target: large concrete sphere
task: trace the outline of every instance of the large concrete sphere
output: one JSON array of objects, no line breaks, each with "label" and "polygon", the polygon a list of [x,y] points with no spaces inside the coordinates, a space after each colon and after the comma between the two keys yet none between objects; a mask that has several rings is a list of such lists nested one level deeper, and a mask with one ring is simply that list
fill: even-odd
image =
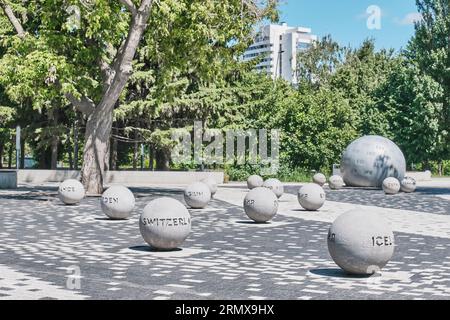
[{"label": "large concrete sphere", "polygon": [[284,187],[282,183],[277,179],[273,178],[269,178],[271,179],[267,179],[263,184],[263,187],[267,188],[273,191],[277,197],[278,198],[279,198],[283,195],[284,191]]},{"label": "large concrete sphere", "polygon": [[337,175],[334,175],[329,178],[329,185],[330,189],[336,190],[340,189],[344,186],[344,182],[341,176]]},{"label": "large concrete sphere", "polygon": [[244,200],[243,206],[246,213],[248,217],[256,222],[266,222],[272,219],[276,215],[278,208],[278,200],[276,196],[272,191],[267,188],[262,187],[258,187],[249,191]]},{"label": "large concrete sphere", "polygon": [[408,193],[411,193],[415,191],[416,189],[416,181],[414,178],[410,177],[405,177],[401,182],[401,191]]},{"label": "large concrete sphere", "polygon": [[400,182],[395,178],[391,177],[384,179],[382,186],[383,191],[387,194],[396,194],[400,191],[401,185],[400,187]]},{"label": "large concrete sphere", "polygon": [[211,199],[211,192],[209,188],[205,183],[201,182],[197,182],[190,185],[185,189],[184,194],[184,200],[188,206],[194,209],[202,209],[206,207]]},{"label": "large concrete sphere", "polygon": [[258,187],[262,187],[264,182],[263,178],[261,176],[257,175],[251,175],[247,180],[247,186],[250,190]]},{"label": "large concrete sphere", "polygon": [[329,230],[328,237],[328,247],[330,255],[337,265],[348,273],[365,275],[375,273],[379,271],[386,265],[393,255],[394,251],[394,237],[391,227],[377,213],[371,212],[365,212],[357,209],[345,213],[339,216],[333,223]]},{"label": "large concrete sphere", "polygon": [[202,180],[200,181],[206,184],[209,188],[211,193],[211,197],[213,197],[217,191],[218,189],[218,185],[215,179],[209,177]]},{"label": "large concrete sphere", "polygon": [[85,190],[82,184],[78,180],[72,179],[68,179],[61,183],[59,187],[58,192],[59,197],[62,202],[68,205],[78,204],[85,196]]},{"label": "large concrete sphere", "polygon": [[144,240],[151,246],[155,248],[168,250],[177,248],[182,244],[191,232],[191,218],[189,213],[185,206],[180,202],[174,199],[166,197],[162,197],[152,201],[146,205],[140,217],[139,225],[141,234]]},{"label": "large concrete sphere", "polygon": [[326,182],[326,178],[324,174],[320,173],[316,173],[313,177],[313,182],[319,185],[319,186],[323,186]]},{"label": "large concrete sphere", "polygon": [[119,185],[115,185],[108,188],[102,195],[101,202],[101,206],[102,210],[109,218],[114,219],[127,219],[130,217],[133,210],[135,206],[135,198],[132,192],[127,188],[123,186]]},{"label": "large concrete sphere", "polygon": [[394,177],[401,181],[405,175],[406,167],[406,163],[405,158],[402,152],[395,143],[388,139],[380,136],[363,136],[350,144],[344,151],[342,156],[340,168],[343,179],[347,186],[362,187],[381,187],[384,179],[388,177]]},{"label": "large concrete sphere", "polygon": [[310,183],[303,186],[299,189],[298,194],[298,200],[300,205],[306,210],[313,211],[317,210],[322,207],[326,199],[326,195],[324,189],[319,185],[314,183]]}]

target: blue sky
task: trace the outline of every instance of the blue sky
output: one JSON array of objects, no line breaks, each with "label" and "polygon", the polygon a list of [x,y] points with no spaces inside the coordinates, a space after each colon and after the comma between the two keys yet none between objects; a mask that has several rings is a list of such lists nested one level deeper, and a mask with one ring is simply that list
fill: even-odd
[{"label": "blue sky", "polygon": [[[408,41],[414,33],[413,21],[417,18],[417,8],[415,4],[415,0],[281,0],[282,3],[279,8],[281,12],[280,21],[289,23],[287,25],[308,27],[312,28],[312,32],[320,37],[329,34],[338,42],[342,45],[350,45],[353,47],[360,45],[365,38],[371,37],[375,39],[377,48],[391,48],[398,49],[406,47]],[[366,11],[372,4],[381,9],[381,29],[368,29],[367,22],[369,15]]]}]

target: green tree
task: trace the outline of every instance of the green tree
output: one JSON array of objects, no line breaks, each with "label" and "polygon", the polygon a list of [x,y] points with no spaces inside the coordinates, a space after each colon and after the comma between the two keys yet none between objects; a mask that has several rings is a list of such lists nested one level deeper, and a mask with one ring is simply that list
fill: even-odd
[{"label": "green tree", "polygon": [[415,24],[415,34],[409,43],[407,49],[406,54],[410,59],[416,63],[421,71],[429,76],[440,86],[443,93],[440,100],[441,106],[441,111],[438,117],[439,121],[439,129],[441,138],[436,140],[436,148],[442,168],[442,159],[450,159],[450,56],[450,7],[449,0],[416,0],[417,6],[422,16],[422,20]]},{"label": "green tree", "polygon": [[443,95],[442,88],[429,76],[421,72],[417,67],[405,58],[392,72],[389,76],[387,81],[379,88],[376,94],[379,98],[377,103],[384,106],[393,140],[397,143],[404,153],[409,164],[425,162],[432,160],[438,160],[440,155],[440,151],[439,147],[442,143],[443,138],[440,131],[439,119],[442,108],[440,101]]},{"label": "green tree", "polygon": [[[8,0],[1,0],[0,5],[15,31],[16,35],[11,37],[7,59],[15,64],[22,63],[23,56],[34,55],[40,64],[46,56],[47,70],[56,70],[56,77],[51,81],[78,110],[87,118],[82,176],[83,183],[89,193],[97,194],[103,192],[103,175],[109,161],[108,145],[113,121],[113,110],[133,72],[133,60],[143,37],[148,37],[151,44],[148,49],[156,59],[152,62],[161,67],[166,63],[175,68],[197,68],[202,76],[210,76],[218,72],[209,63],[211,56],[220,55],[225,51],[238,52],[242,49],[241,39],[247,38],[251,33],[254,22],[267,17],[273,17],[276,0],[267,0],[264,6],[259,5],[260,1],[242,0],[213,1],[187,0],[182,1],[168,0],[155,2],[151,0],[122,0],[116,1],[98,0],[90,2],[82,1],[27,1],[22,6],[14,5]],[[80,15],[75,11],[68,10],[67,4],[77,5]],[[160,39],[166,39],[166,45],[157,48]],[[24,14],[28,17],[25,21],[17,15]],[[186,23],[193,28],[185,30],[183,27]]]}]

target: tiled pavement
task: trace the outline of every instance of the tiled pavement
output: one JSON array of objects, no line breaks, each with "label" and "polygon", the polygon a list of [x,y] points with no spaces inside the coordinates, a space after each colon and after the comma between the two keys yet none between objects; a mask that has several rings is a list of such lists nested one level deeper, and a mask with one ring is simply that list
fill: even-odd
[{"label": "tiled pavement", "polygon": [[[450,299],[450,239],[444,225],[449,214],[449,201],[436,196],[446,191],[420,190],[417,194],[388,197],[375,190],[348,190],[334,192],[328,191],[329,206],[315,216],[292,208],[298,206],[293,195],[287,194],[281,199],[280,214],[269,224],[254,224],[249,222],[239,204],[246,190],[222,188],[206,210],[190,210],[192,217],[192,233],[180,249],[172,252],[150,251],[139,234],[138,215],[150,200],[160,196],[172,196],[182,201],[181,189],[141,188],[133,189],[138,201],[132,219],[125,221],[109,221],[101,211],[98,198],[86,198],[79,206],[64,206],[56,198],[56,188],[36,188],[0,193],[0,299]],[[341,272],[328,255],[326,239],[329,224],[337,213],[353,205],[375,206],[390,208],[392,215],[401,218],[410,214],[416,217],[406,227],[393,220],[396,239],[396,247],[393,259],[383,270],[381,277],[350,277]],[[432,221],[441,222],[443,231],[414,227],[429,216]],[[295,188],[286,187],[288,193],[296,192]]]}]

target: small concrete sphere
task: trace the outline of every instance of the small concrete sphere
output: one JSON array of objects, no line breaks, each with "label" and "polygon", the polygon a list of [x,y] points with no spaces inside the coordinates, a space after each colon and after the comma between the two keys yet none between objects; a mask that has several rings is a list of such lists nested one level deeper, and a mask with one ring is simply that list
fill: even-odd
[{"label": "small concrete sphere", "polygon": [[313,177],[313,182],[319,185],[319,186],[323,186],[326,182],[326,178],[324,174],[320,173],[316,173]]},{"label": "small concrete sphere", "polygon": [[338,175],[334,175],[329,178],[329,185],[330,189],[336,190],[340,189],[344,186],[344,182],[342,177]]},{"label": "small concrete sphere", "polygon": [[154,200],[147,204],[140,217],[139,226],[142,237],[149,245],[157,249],[168,250],[178,248],[185,240],[189,235],[191,231],[191,218],[189,212],[182,203],[172,198],[165,197]]},{"label": "small concrete sphere", "polygon": [[401,191],[406,193],[410,193],[415,192],[416,188],[416,181],[414,178],[410,177],[405,177],[401,182]]},{"label": "small concrete sphere", "polygon": [[343,153],[340,166],[340,170],[344,181],[347,186],[358,187],[374,187],[381,188],[383,180],[388,177],[394,177],[401,181],[405,175],[406,169],[406,163],[404,155],[397,145],[389,139],[379,136],[364,136],[354,141],[347,147]]},{"label": "small concrete sphere", "polygon": [[133,210],[135,206],[135,198],[132,192],[127,188],[123,186],[119,185],[109,187],[102,195],[101,202],[101,207],[106,216],[112,219],[127,219],[130,217]]},{"label": "small concrete sphere", "polygon": [[326,195],[324,189],[319,185],[314,183],[310,183],[301,187],[298,191],[298,201],[301,206],[305,209],[309,211],[314,211],[320,209],[323,205],[326,199]]},{"label": "small concrete sphere", "polygon": [[190,185],[185,189],[184,194],[184,200],[188,206],[194,209],[202,209],[206,207],[211,199],[211,192],[209,186],[202,182],[197,182]]},{"label": "small concrete sphere", "polygon": [[364,212],[361,210],[355,209],[339,216],[333,223],[328,232],[328,246],[329,252],[332,258],[338,266],[348,273],[362,275],[368,275],[379,272],[388,262],[392,258],[394,251],[394,236],[391,228],[381,216],[374,212]]},{"label": "small concrete sphere", "polygon": [[249,191],[244,200],[243,204],[245,212],[249,218],[256,222],[261,223],[266,222],[270,220],[276,215],[278,208],[278,200],[276,196],[272,191],[267,188],[262,187],[258,187]]},{"label": "small concrete sphere", "polygon": [[58,190],[59,199],[64,203],[68,205],[72,205],[77,204],[85,197],[85,190],[83,185],[78,180],[72,179],[68,179],[61,183]]},{"label": "small concrete sphere", "polygon": [[271,179],[267,179],[263,184],[263,187],[267,188],[273,191],[277,197],[278,198],[279,198],[283,195],[284,191],[284,187],[282,183],[277,179],[273,178],[269,178]]},{"label": "small concrete sphere", "polygon": [[215,179],[209,177],[202,180],[200,181],[206,184],[209,188],[211,193],[211,197],[213,197],[217,191],[218,189],[218,185]]},{"label": "small concrete sphere", "polygon": [[258,187],[262,187],[264,183],[264,181],[262,177],[258,175],[251,175],[247,180],[247,186],[250,190]]},{"label": "small concrete sphere", "polygon": [[383,182],[382,187],[384,192],[391,195],[393,194],[397,194],[400,190],[401,186],[399,180],[393,177],[387,177]]}]

